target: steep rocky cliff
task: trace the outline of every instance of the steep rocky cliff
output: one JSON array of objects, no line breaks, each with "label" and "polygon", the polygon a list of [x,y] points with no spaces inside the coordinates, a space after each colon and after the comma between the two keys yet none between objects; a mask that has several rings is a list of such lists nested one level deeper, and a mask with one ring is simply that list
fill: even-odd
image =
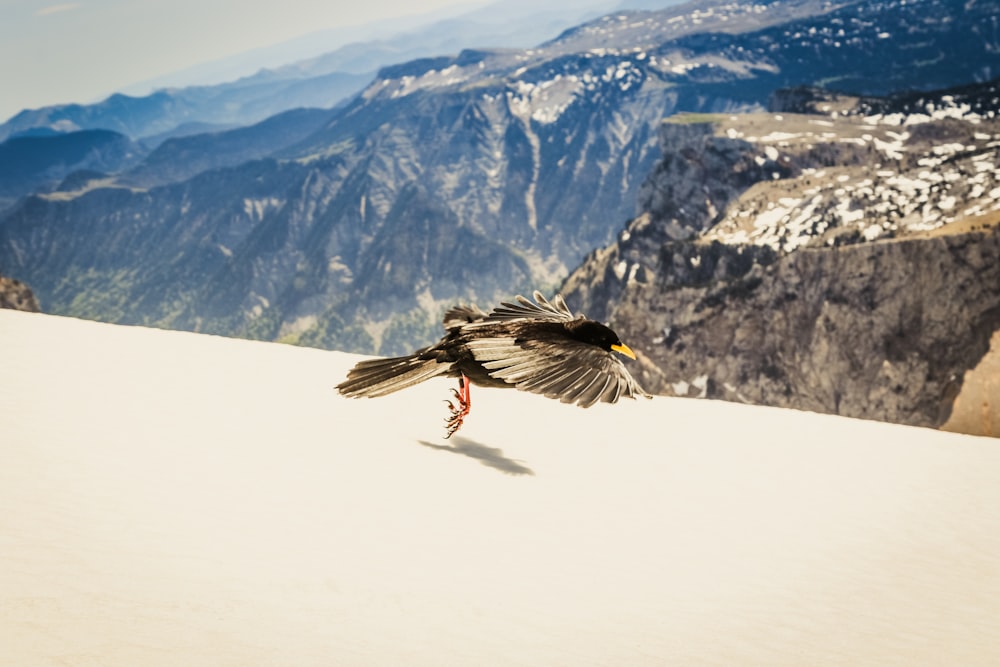
[{"label": "steep rocky cliff", "polygon": [[592,254],[563,286],[567,301],[591,316],[611,321],[628,343],[642,351],[644,381],[652,391],[728,399],[936,427],[947,421],[966,372],[980,363],[1000,322],[1000,120],[1000,98],[993,84],[977,88],[974,95],[992,100],[991,108],[973,111],[963,91],[927,96],[920,111],[884,107],[877,113],[857,99],[820,95],[813,102],[816,113],[674,118],[662,127],[664,157],[644,187],[644,210],[611,245]]}]

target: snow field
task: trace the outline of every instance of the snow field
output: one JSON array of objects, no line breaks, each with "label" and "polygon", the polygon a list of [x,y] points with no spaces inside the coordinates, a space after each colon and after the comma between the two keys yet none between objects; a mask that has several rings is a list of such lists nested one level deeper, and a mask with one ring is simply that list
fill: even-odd
[{"label": "snow field", "polygon": [[584,410],[525,393],[473,388],[473,412],[452,442],[442,439],[450,382],[433,382],[381,399],[343,400],[332,390],[357,358],[337,353],[0,310],[0,339],[6,354],[0,398],[0,640],[6,665],[66,665],[341,665],[992,664],[1000,658],[1000,451],[995,440],[789,411],[687,399],[653,399]]}]

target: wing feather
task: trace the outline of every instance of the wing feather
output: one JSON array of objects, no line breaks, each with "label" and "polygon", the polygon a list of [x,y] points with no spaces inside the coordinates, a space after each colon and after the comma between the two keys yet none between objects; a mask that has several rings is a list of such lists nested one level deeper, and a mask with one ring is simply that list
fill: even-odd
[{"label": "wing feather", "polygon": [[[520,353],[521,349],[516,343],[515,337],[494,337],[474,339],[467,342],[467,346],[473,354],[475,359],[480,362],[487,368],[509,365],[512,359]],[[499,366],[494,363],[498,362]]]},{"label": "wing feather", "polygon": [[446,374],[450,368],[450,364],[438,362],[434,359],[422,359],[418,354],[404,357],[371,359],[362,361],[349,371],[348,378],[337,386],[338,391],[345,396],[354,397],[380,397],[414,385],[436,376]]},{"label": "wing feather", "polygon": [[582,392],[578,400],[578,404],[582,407],[586,408],[591,406],[599,400],[604,394],[607,387],[613,380],[612,376],[604,374],[595,374],[596,376],[591,385],[587,388],[585,392]]},{"label": "wing feather", "polygon": [[481,322],[485,324],[518,319],[530,319],[561,322],[574,320],[576,316],[570,311],[561,295],[556,295],[550,302],[538,290],[533,293],[534,302],[520,295],[515,296],[515,302],[503,302],[492,310],[488,316]]},{"label": "wing feather", "polygon": [[585,343],[564,339],[557,341],[529,338],[519,339],[512,336],[475,339],[468,342],[468,347],[474,357],[492,377],[514,385],[520,389],[587,407],[599,402],[614,403],[623,397],[649,396],[632,377],[621,361],[613,353]]},{"label": "wing feather", "polygon": [[474,305],[457,305],[446,311],[443,317],[443,325],[446,329],[459,328],[468,324],[481,321],[487,317],[487,314],[478,307]]},{"label": "wing feather", "polygon": [[582,404],[581,398],[584,394],[594,382],[599,373],[596,369],[587,369],[587,372],[579,379],[564,391],[564,393],[559,397],[562,402]]},{"label": "wing feather", "polygon": [[588,373],[590,369],[580,368],[574,368],[567,372],[557,372],[561,369],[554,368],[547,374],[522,382],[523,388],[551,397],[561,397],[575,384]]}]

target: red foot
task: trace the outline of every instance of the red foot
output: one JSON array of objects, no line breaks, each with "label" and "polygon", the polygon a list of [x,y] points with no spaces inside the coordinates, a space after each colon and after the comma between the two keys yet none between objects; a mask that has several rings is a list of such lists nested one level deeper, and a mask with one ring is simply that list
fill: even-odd
[{"label": "red foot", "polygon": [[446,401],[452,414],[446,419],[447,434],[446,439],[451,437],[462,426],[464,418],[468,415],[471,409],[470,384],[468,378],[463,374],[459,381],[459,389],[452,389],[453,394],[458,403],[456,405],[451,401]]}]

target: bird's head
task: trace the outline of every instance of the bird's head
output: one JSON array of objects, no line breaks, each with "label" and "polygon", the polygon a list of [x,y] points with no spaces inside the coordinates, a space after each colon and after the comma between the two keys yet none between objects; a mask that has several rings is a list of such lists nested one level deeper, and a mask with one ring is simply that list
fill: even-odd
[{"label": "bird's head", "polygon": [[605,325],[592,320],[580,319],[566,325],[572,335],[579,340],[599,347],[606,350],[617,352],[634,360],[636,359],[635,353],[619,339],[618,335],[611,329]]}]

